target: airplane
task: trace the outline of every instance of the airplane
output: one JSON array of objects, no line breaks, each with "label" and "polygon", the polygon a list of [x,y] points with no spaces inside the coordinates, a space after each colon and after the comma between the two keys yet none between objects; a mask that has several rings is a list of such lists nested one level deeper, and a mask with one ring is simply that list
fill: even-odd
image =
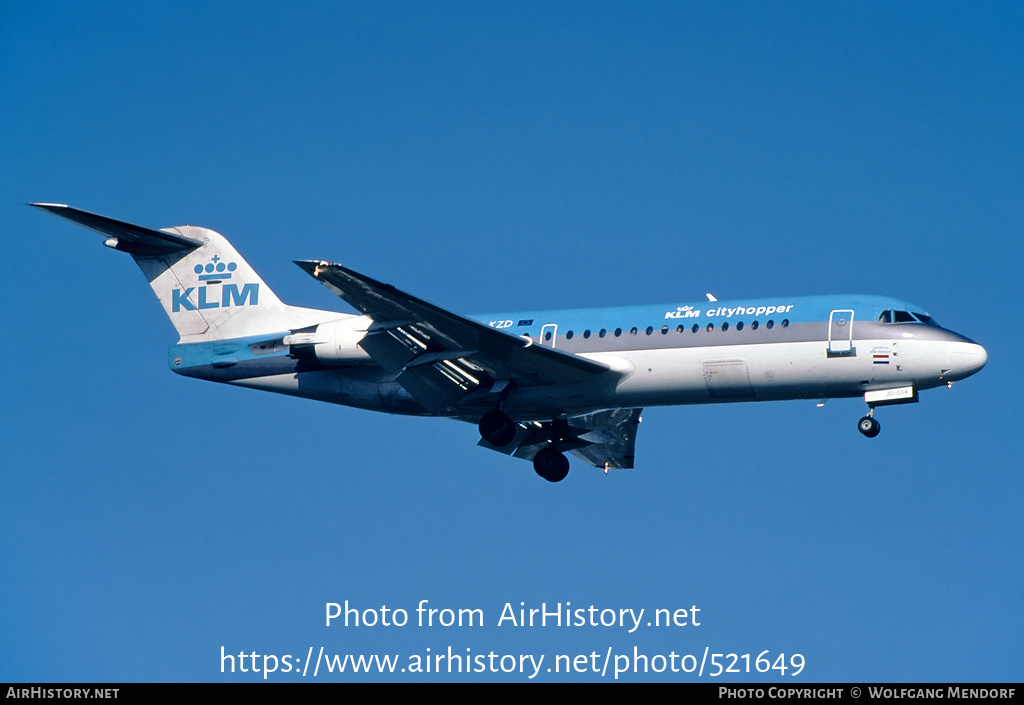
[{"label": "airplane", "polygon": [[877,436],[881,428],[873,413],[877,407],[917,402],[919,391],[954,383],[978,372],[988,360],[984,347],[943,327],[918,306],[893,298],[866,295],[784,296],[752,300],[677,302],[662,305],[460,316],[339,264],[324,261],[295,261],[298,266],[357,310],[357,315],[285,305],[220,233],[192,225],[153,230],[56,203],[31,205],[106,235],[104,244],[134,257],[180,337],[167,356],[170,369],[180,375],[396,414],[447,417],[477,424],[482,447],[531,461],[538,476],[554,483],[567,477],[569,452],[603,471],[633,468],[636,434],[642,408],[656,406],[782,400],[862,397],[869,409],[857,426],[865,437]]}]

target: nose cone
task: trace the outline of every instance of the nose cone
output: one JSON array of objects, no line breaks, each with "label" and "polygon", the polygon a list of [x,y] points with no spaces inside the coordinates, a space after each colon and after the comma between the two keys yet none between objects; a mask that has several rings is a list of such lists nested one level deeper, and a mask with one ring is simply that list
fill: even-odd
[{"label": "nose cone", "polygon": [[988,358],[987,352],[982,346],[972,342],[958,343],[952,353],[952,371],[948,377],[955,380],[963,379],[976,373],[986,364]]}]

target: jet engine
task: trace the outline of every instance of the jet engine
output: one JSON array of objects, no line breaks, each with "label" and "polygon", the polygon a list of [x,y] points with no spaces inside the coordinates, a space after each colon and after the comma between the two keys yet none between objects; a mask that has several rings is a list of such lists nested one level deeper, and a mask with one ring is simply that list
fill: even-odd
[{"label": "jet engine", "polygon": [[314,360],[324,364],[339,365],[354,365],[370,361],[370,357],[358,344],[366,334],[368,326],[372,321],[364,316],[353,316],[348,318],[331,321],[293,331],[283,338],[283,343],[289,347],[289,355],[297,359]]}]

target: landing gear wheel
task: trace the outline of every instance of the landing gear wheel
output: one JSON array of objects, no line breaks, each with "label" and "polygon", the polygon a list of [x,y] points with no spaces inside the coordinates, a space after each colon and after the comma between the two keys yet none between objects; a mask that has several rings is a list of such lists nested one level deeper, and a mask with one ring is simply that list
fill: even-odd
[{"label": "landing gear wheel", "polygon": [[516,425],[514,421],[502,412],[498,410],[493,410],[483,415],[478,426],[481,437],[490,444],[499,447],[507,446],[514,440],[516,432]]},{"label": "landing gear wheel", "polygon": [[550,482],[558,482],[564,479],[567,475],[569,468],[569,461],[562,453],[553,448],[549,447],[541,450],[535,456],[533,461],[535,470],[541,477]]},{"label": "landing gear wheel", "polygon": [[878,435],[880,431],[880,424],[873,417],[865,416],[858,423],[858,430],[866,437],[872,438]]}]

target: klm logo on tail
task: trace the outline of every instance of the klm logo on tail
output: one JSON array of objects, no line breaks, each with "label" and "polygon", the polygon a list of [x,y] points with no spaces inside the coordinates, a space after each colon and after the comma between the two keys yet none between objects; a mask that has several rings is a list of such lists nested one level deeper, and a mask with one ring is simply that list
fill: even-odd
[{"label": "klm logo on tail", "polygon": [[[202,285],[180,289],[175,289],[171,291],[172,305],[172,312],[201,310],[249,305],[253,306],[258,305],[259,283],[252,283],[241,285],[224,282],[231,279],[238,266],[235,262],[225,263],[216,255],[205,265],[195,264],[194,271]],[[190,297],[198,289],[195,304]],[[212,285],[221,285],[219,295]]]}]

